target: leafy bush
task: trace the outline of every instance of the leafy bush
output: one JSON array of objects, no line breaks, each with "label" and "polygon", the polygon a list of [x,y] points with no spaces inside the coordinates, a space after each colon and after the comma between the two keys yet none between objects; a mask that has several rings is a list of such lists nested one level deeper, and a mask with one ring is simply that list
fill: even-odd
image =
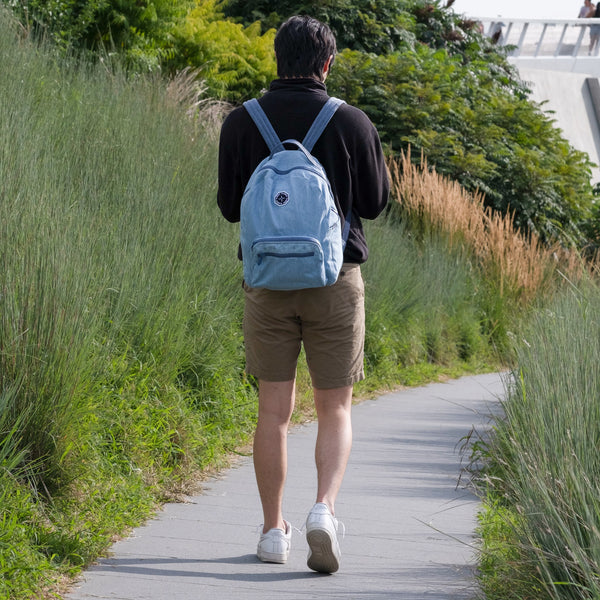
[{"label": "leafy bush", "polygon": [[224,7],[224,14],[248,24],[258,21],[262,23],[263,28],[277,28],[284,19],[295,14],[308,14],[330,25],[336,36],[338,47],[376,53],[386,53],[394,50],[404,39],[415,37],[410,35],[411,19],[404,9],[410,2],[394,0],[311,0],[303,2],[286,0],[261,0],[249,3],[244,0],[226,0]]},{"label": "leafy bush", "polygon": [[216,0],[206,0],[190,11],[185,19],[173,32],[178,51],[172,59],[165,63],[172,72],[187,67],[195,68],[199,77],[205,81],[209,95],[235,102],[241,102],[251,96],[258,96],[276,75],[276,69],[273,50],[274,31],[270,30],[261,35],[259,23],[247,27],[221,19],[222,15],[217,11]]},{"label": "leafy bush", "polygon": [[139,0],[133,3],[116,0],[5,0],[15,10],[25,27],[38,37],[48,37],[64,50],[73,50],[90,55],[118,52],[127,66],[135,70],[151,71],[160,69],[161,65],[174,51],[171,31],[175,23],[184,16],[190,0]]},{"label": "leafy bush", "polygon": [[502,49],[480,34],[477,24],[442,7],[440,2],[412,1],[349,2],[345,0],[247,3],[230,0],[225,5],[226,14],[247,21],[259,18],[266,27],[294,13],[307,12],[329,23],[336,34],[341,51],[328,80],[328,90],[365,110],[377,126],[383,140],[392,153],[405,152],[410,144],[415,161],[423,153],[439,173],[451,177],[472,192],[484,192],[486,205],[504,214],[512,213],[517,228],[535,233],[545,242],[560,240],[565,245],[584,245],[592,232],[588,225],[592,210],[591,164],[587,155],[573,149],[540,108],[528,99],[529,90],[508,63]]},{"label": "leafy bush", "polygon": [[341,54],[328,80],[330,91],[363,108],[378,126],[382,139],[397,153],[409,146],[418,161],[422,153],[437,171],[458,181],[468,190],[484,192],[486,204],[503,213],[513,212],[515,225],[526,231],[535,231],[545,242],[559,239],[567,243],[584,244],[583,225],[589,219],[593,195],[589,179],[589,161],[582,153],[572,149],[553,126],[551,120],[525,98],[516,96],[491,76],[483,63],[464,65],[458,56],[450,56],[445,49],[436,50],[419,44],[413,50],[378,56],[347,50]]}]

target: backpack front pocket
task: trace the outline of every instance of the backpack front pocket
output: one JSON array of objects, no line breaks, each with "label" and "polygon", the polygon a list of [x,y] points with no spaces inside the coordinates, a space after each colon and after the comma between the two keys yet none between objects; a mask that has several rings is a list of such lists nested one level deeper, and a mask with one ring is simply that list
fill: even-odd
[{"label": "backpack front pocket", "polygon": [[262,238],[257,240],[252,244],[250,257],[244,259],[244,274],[247,284],[251,287],[255,287],[279,290],[290,290],[324,286],[328,284],[324,266],[324,259],[322,247],[318,240],[308,237],[277,237],[275,238]]}]

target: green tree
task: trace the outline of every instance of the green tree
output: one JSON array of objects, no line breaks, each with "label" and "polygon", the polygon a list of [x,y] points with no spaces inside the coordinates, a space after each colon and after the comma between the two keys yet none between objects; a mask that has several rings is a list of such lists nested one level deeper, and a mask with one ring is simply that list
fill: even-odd
[{"label": "green tree", "polygon": [[210,96],[235,102],[241,102],[249,97],[258,95],[276,75],[276,68],[273,50],[274,30],[269,30],[262,35],[259,23],[246,26],[223,19],[223,15],[219,12],[216,0],[204,0],[191,9],[185,19],[173,32],[178,51],[174,57],[166,63],[170,70],[178,70],[185,67],[192,67],[197,69],[199,76],[206,82]]},{"label": "green tree", "polygon": [[270,0],[260,0],[250,3],[244,0],[225,0],[224,9],[225,15],[238,19],[247,24],[257,21],[261,22],[264,28],[276,27],[285,19],[295,14],[308,14],[330,25],[335,35],[339,47],[378,53],[385,53],[393,50],[407,38],[410,20],[404,9],[408,4],[405,0],[306,0],[302,2]]},{"label": "green tree", "polygon": [[157,70],[165,59],[173,54],[174,50],[171,32],[175,24],[185,16],[191,0],[88,0],[10,0],[10,4],[28,30],[38,37],[48,37],[64,50],[73,50],[93,55],[118,52],[128,67],[138,70]]},{"label": "green tree", "polygon": [[328,81],[330,91],[363,108],[377,125],[383,141],[393,153],[411,147],[413,159],[419,161],[422,153],[436,170],[460,182],[466,189],[484,191],[488,205],[504,213],[514,212],[516,225],[524,230],[532,230],[548,241],[559,239],[566,244],[582,244],[586,241],[583,229],[591,210],[590,162],[586,155],[571,148],[545,114],[525,97],[516,96],[511,87],[501,85],[487,68],[479,72],[473,63],[464,64],[459,56],[450,56],[446,49],[434,49],[418,43],[414,49],[381,56],[346,50],[340,54]]},{"label": "green tree", "polygon": [[514,222],[521,229],[534,231],[547,241],[559,240],[566,245],[584,245],[591,229],[588,224],[593,204],[590,160],[586,155],[573,149],[539,107],[529,100],[530,91],[507,60],[503,49],[481,34],[477,22],[456,14],[438,1],[416,0],[324,0],[285,1],[265,0],[249,3],[238,0],[228,0],[225,4],[226,14],[246,22],[258,18],[265,27],[296,13],[308,13],[330,24],[336,35],[341,52],[328,79],[328,90],[365,110],[377,126],[384,142],[392,153],[412,148],[413,160],[419,161],[422,153],[436,170],[458,181],[468,190],[484,192],[487,204],[498,211],[514,213]]}]

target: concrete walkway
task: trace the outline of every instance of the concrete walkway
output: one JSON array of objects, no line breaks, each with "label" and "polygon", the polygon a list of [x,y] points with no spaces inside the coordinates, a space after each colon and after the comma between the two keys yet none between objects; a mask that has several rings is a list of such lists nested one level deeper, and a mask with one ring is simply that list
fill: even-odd
[{"label": "concrete walkway", "polygon": [[[251,460],[247,459],[207,484],[203,494],[191,499],[190,503],[169,505],[153,520],[113,547],[110,557],[91,567],[77,586],[65,598],[72,600],[108,599],[131,600],[276,599],[437,600],[470,600],[476,597],[473,539],[478,499],[457,483],[461,472],[460,441],[474,426],[481,431],[489,424],[489,417],[504,389],[499,374],[470,377],[387,394],[376,400],[363,402],[354,408],[354,445],[347,473],[336,507],[337,517],[346,524],[346,537],[341,541],[342,561],[340,570],[331,576],[318,574],[306,569],[306,541],[302,535],[294,531],[291,555],[286,565],[260,563],[256,558],[257,528],[262,518]],[[316,425],[295,428],[289,439],[289,469],[284,506],[286,518],[300,529],[314,500],[316,474],[313,459]]]}]

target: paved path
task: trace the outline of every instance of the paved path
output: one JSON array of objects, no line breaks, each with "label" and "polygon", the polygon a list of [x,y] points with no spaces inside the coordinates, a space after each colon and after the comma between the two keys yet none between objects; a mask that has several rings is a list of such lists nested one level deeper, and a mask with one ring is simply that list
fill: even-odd
[{"label": "paved path", "polygon": [[[496,401],[504,392],[499,375],[482,375],[388,394],[354,407],[354,444],[346,476],[336,507],[337,516],[345,523],[347,532],[342,542],[342,568],[334,575],[321,575],[306,569],[306,540],[295,531],[287,565],[261,564],[256,558],[257,527],[262,519],[251,460],[247,459],[207,484],[204,492],[189,503],[168,505],[156,518],[113,547],[110,557],[87,570],[84,579],[65,597],[69,600],[113,599],[126,600],[280,599],[411,600],[470,600],[475,597],[473,536],[478,500],[457,484],[461,469],[460,440],[475,426],[481,431],[487,426]],[[289,471],[284,505],[286,518],[300,529],[314,500],[315,478],[313,455],[316,428],[314,424],[295,428],[289,439]]]}]

